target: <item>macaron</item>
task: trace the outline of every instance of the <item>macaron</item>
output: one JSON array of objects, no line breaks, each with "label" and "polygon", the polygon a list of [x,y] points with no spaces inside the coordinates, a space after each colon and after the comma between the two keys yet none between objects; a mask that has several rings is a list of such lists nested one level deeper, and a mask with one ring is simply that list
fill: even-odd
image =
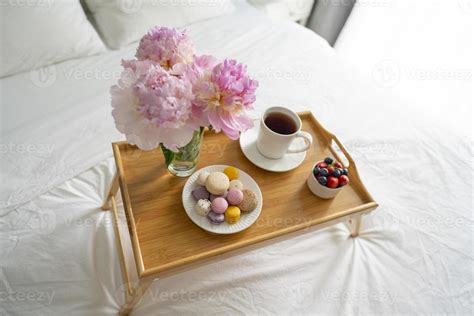
[{"label": "macaron", "polygon": [[219,197],[217,198],[215,198],[211,203],[211,207],[213,212],[220,214],[223,214],[226,210],[228,207],[228,203],[225,198]]},{"label": "macaron", "polygon": [[234,206],[229,206],[225,213],[225,221],[229,224],[234,224],[238,222],[240,218],[241,212],[241,211],[238,207]]},{"label": "macaron", "polygon": [[216,224],[220,224],[225,221],[225,215],[223,214],[219,214],[212,211],[207,214],[207,217],[211,223]]},{"label": "macaron", "polygon": [[231,181],[230,181],[229,185],[229,189],[234,188],[241,190],[243,190],[243,185],[241,181],[236,179]]},{"label": "macaron", "polygon": [[243,194],[241,190],[234,188],[230,188],[227,195],[227,200],[230,205],[238,205],[242,202],[244,197]]},{"label": "macaron", "polygon": [[225,173],[230,180],[234,180],[239,178],[239,173],[237,169],[235,167],[229,166],[230,167],[226,167],[223,172]]},{"label": "macaron", "polygon": [[228,190],[229,186],[229,179],[224,173],[220,172],[214,172],[210,173],[206,180],[205,186],[208,192],[214,195],[222,195]]},{"label": "macaron", "polygon": [[202,199],[198,200],[195,206],[195,212],[202,216],[206,216],[211,210],[211,203],[209,200],[205,199]]},{"label": "macaron", "polygon": [[211,202],[215,199],[219,197],[221,197],[225,199],[227,197],[228,191],[227,191],[222,195],[216,195],[210,194],[210,200]]},{"label": "macaron", "polygon": [[208,176],[209,176],[209,173],[204,171],[199,174],[197,178],[196,183],[201,186],[205,186],[206,181]]},{"label": "macaron", "polygon": [[257,196],[253,191],[246,189],[242,190],[243,195],[243,199],[241,203],[238,206],[242,212],[248,212],[252,211],[257,207],[258,201]]},{"label": "macaron", "polygon": [[209,201],[210,195],[209,193],[204,186],[197,186],[192,192],[193,197],[198,201],[199,200],[204,199],[208,199]]}]

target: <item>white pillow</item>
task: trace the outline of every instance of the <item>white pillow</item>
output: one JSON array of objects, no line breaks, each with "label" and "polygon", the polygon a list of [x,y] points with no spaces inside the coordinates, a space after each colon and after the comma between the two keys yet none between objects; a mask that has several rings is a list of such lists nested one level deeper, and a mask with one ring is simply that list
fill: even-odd
[{"label": "white pillow", "polygon": [[190,24],[196,22],[232,12],[235,8],[231,0],[86,0],[86,3],[93,16],[102,37],[108,46],[115,49],[119,48],[138,40],[153,26],[182,27]]},{"label": "white pillow", "polygon": [[0,55],[0,77],[14,74],[65,60],[94,54],[105,51],[106,47],[93,27],[87,19],[79,0],[30,0],[26,1],[3,1],[0,5],[1,26],[0,37],[1,42]]}]

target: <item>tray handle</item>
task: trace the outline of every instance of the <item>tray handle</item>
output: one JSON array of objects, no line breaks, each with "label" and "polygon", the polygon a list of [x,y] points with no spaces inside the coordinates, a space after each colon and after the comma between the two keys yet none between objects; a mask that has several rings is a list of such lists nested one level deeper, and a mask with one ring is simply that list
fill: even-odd
[{"label": "tray handle", "polygon": [[[332,134],[332,133],[328,133],[331,138],[331,145],[333,153],[336,157],[336,159],[344,164],[346,168],[354,167],[355,169],[355,164],[351,156],[343,144],[338,138],[338,137]],[[345,159],[340,159],[342,158],[339,154],[339,152],[343,154]],[[347,164],[345,163],[347,160]],[[333,148],[336,147],[337,145],[337,148]]]},{"label": "tray handle", "polygon": [[355,163],[351,156],[343,144],[338,138],[338,137],[326,130],[325,131],[330,138],[331,145],[331,150],[334,155],[338,161],[342,162],[343,161],[337,152],[334,148],[333,143],[335,143],[344,156],[348,162],[348,165],[344,164],[348,168],[350,172],[351,178],[351,182],[356,181],[362,189],[369,201],[374,202],[375,208],[379,205],[375,201],[371,195],[367,190],[360,179],[360,177]]},{"label": "tray handle", "polygon": [[[345,147],[339,139],[332,133],[322,126],[316,118],[311,111],[299,112],[300,117],[309,117],[316,125],[320,132],[326,139],[329,143],[330,148],[336,159],[342,163],[343,162],[347,161],[349,164],[343,163],[347,168],[356,170],[355,164],[351,156]],[[341,158],[337,151],[334,147],[334,143],[337,145],[338,149],[344,156],[345,160]]]}]

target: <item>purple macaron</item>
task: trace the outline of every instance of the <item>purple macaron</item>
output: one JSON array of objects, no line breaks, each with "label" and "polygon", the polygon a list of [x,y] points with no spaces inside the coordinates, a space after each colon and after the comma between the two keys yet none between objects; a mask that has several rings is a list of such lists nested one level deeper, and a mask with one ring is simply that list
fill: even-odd
[{"label": "purple macaron", "polygon": [[210,222],[214,224],[220,224],[225,221],[225,215],[223,214],[219,214],[212,211],[208,213],[207,216]]},{"label": "purple macaron", "polygon": [[204,186],[197,186],[192,192],[193,197],[198,201],[202,199],[208,199],[209,201],[210,195],[209,193]]}]

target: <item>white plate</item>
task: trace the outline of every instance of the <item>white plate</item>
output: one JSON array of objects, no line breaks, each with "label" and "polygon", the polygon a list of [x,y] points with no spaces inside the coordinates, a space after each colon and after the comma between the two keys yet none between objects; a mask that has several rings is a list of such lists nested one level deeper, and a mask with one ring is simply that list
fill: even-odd
[{"label": "white plate", "polygon": [[225,222],[220,224],[212,224],[206,216],[200,216],[194,209],[196,202],[192,195],[192,190],[198,186],[196,182],[198,176],[201,172],[205,171],[210,173],[218,171],[221,172],[228,166],[225,165],[213,165],[201,169],[195,172],[187,181],[183,189],[182,196],[183,205],[188,216],[196,225],[209,232],[217,234],[233,234],[244,230],[252,225],[260,215],[263,203],[262,194],[258,185],[248,174],[239,169],[239,180],[242,182],[244,189],[248,189],[254,192],[257,196],[258,202],[257,207],[254,211],[247,213],[242,212],[240,220],[234,224],[229,224]]},{"label": "white plate", "polygon": [[[275,172],[285,172],[297,168],[304,160],[306,156],[306,152],[299,153],[287,154],[283,157],[279,159],[271,159],[264,156],[257,150],[256,142],[260,126],[260,121],[255,121],[253,128],[248,130],[240,136],[240,146],[243,153],[249,161],[250,161],[255,165],[265,170]],[[289,147],[299,148],[305,145],[303,138],[297,137]]]}]

